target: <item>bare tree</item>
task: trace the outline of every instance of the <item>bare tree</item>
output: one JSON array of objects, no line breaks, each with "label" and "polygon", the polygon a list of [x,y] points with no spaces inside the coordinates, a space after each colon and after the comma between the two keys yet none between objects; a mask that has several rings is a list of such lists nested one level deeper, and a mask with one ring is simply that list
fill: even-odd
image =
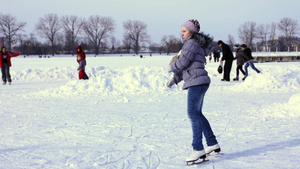
[{"label": "bare tree", "polygon": [[82,19],[79,18],[79,17],[72,15],[70,16],[64,16],[61,18],[62,24],[64,31],[65,35],[66,47],[69,51],[70,54],[70,51],[73,51],[72,54],[76,53],[75,41],[79,40],[77,39],[82,30]]},{"label": "bare tree", "polygon": [[136,20],[134,21],[129,20],[123,23],[124,32],[125,31],[123,35],[125,40],[127,38],[129,38],[130,39],[132,44],[131,44],[136,54],[138,54],[140,47],[143,43],[150,43],[150,38],[148,34],[147,33],[147,25],[141,21]]},{"label": "bare tree", "polygon": [[58,16],[55,14],[46,14],[44,18],[40,18],[38,24],[36,25],[36,29],[38,33],[40,36],[49,40],[51,44],[52,54],[53,56],[55,53],[55,47],[58,36],[58,34],[61,29],[61,23]]},{"label": "bare tree", "polygon": [[111,35],[114,31],[115,27],[115,23],[113,19],[109,17],[102,17],[98,15],[94,15],[89,17],[88,20],[84,20],[83,25],[83,29],[90,40],[94,46],[95,54],[98,55],[99,53],[99,51],[102,41],[111,36]]},{"label": "bare tree", "polygon": [[235,40],[233,36],[229,34],[228,37],[228,41],[227,42],[230,47],[231,47],[232,49],[235,44]]},{"label": "bare tree", "polygon": [[24,54],[28,54],[26,55],[33,54],[41,54],[41,52],[39,52],[37,48],[40,48],[38,47],[42,45],[40,44],[35,36],[35,34],[31,33],[28,38],[27,37],[23,43],[24,53]]},{"label": "bare tree", "polygon": [[13,43],[17,40],[17,33],[20,31],[24,31],[23,28],[25,27],[26,23],[27,22],[20,22],[13,16],[9,14],[3,15],[4,14],[0,14],[0,33],[2,33],[5,37],[8,43],[8,50],[11,50],[11,47]]},{"label": "bare tree", "polygon": [[125,48],[126,52],[129,53],[130,53],[131,46],[132,44],[132,40],[128,38],[130,37],[128,35],[124,35],[124,38],[122,42],[123,44],[123,48]]},{"label": "bare tree", "polygon": [[[275,40],[277,25],[277,23],[273,22],[270,24],[270,32],[269,36],[270,44],[270,49],[271,51],[273,47],[277,45],[276,43],[275,45]],[[275,48],[277,49],[276,46]]]},{"label": "bare tree", "polygon": [[268,51],[268,39],[267,39],[270,32],[270,27],[272,27],[268,24],[264,25],[265,24],[260,24],[257,28],[257,37],[262,41],[260,42],[263,47],[264,52],[265,51]]},{"label": "bare tree", "polygon": [[116,53],[118,50],[120,43],[113,35],[110,40],[111,46],[111,53]]},{"label": "bare tree", "polygon": [[240,26],[238,32],[239,32],[239,36],[240,40],[251,48],[253,48],[253,42],[256,37],[257,39],[256,30],[256,22],[248,22],[250,21],[247,22]]},{"label": "bare tree", "polygon": [[[67,43],[66,39],[67,40],[64,36],[65,35],[61,32],[58,32],[57,36],[56,45],[55,44],[56,53],[60,52],[60,54],[65,53],[65,44]],[[75,48],[74,46],[73,48]]]},{"label": "bare tree", "polygon": [[18,34],[17,37],[18,40],[20,44],[20,49],[22,54],[26,54],[24,52],[24,46],[26,39],[28,39],[27,35],[22,34]]},{"label": "bare tree", "polygon": [[120,53],[122,49],[121,42],[118,40],[116,40],[115,44],[114,42],[115,51],[116,53]]},{"label": "bare tree", "polygon": [[182,46],[179,45],[181,42],[179,38],[177,38],[173,35],[168,35],[170,36],[163,36],[163,38],[161,40],[162,45],[166,48],[168,55],[171,52],[178,52]]},{"label": "bare tree", "polygon": [[282,18],[278,24],[278,30],[285,36],[287,44],[286,42],[286,44],[289,50],[289,46],[290,48],[292,38],[295,37],[299,30],[299,27],[297,21],[290,18],[284,17],[286,18]]}]

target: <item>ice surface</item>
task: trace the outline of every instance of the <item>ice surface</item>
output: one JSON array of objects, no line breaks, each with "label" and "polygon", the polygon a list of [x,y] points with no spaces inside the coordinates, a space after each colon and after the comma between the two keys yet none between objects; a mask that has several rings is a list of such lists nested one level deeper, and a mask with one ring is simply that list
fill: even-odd
[{"label": "ice surface", "polygon": [[[143,58],[128,56],[124,57],[98,57],[88,56],[86,71],[90,78],[86,81],[78,81],[77,63],[75,57],[28,58],[17,57],[12,59],[11,73],[13,80],[12,85],[0,86],[0,128],[0,168],[133,168],[160,168],[164,169],[173,168],[198,168],[199,166],[186,166],[185,159],[191,151],[191,132],[189,120],[186,113],[187,92],[181,89],[182,83],[169,89],[165,85],[167,81],[173,75],[166,72],[166,67],[172,56],[157,56]],[[259,75],[249,67],[249,77],[244,81],[221,82],[222,75],[217,73],[218,63],[208,63],[206,68],[211,78],[212,82],[204,100],[203,112],[209,120],[221,147],[225,155],[211,159],[208,163],[201,164],[201,168],[283,168],[299,168],[300,136],[299,128],[300,124],[300,62],[289,62],[287,63],[258,63],[254,65],[264,73]],[[235,61],[231,73],[231,80],[235,77]]]}]

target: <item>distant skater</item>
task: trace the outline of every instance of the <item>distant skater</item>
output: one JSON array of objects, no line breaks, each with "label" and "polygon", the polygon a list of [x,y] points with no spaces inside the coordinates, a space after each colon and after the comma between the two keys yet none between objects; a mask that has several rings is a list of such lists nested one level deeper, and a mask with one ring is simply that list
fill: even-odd
[{"label": "distant skater", "polygon": [[241,46],[245,55],[245,61],[246,63],[244,67],[245,67],[245,75],[243,79],[244,81],[248,76],[248,67],[251,66],[251,68],[257,72],[257,73],[261,73],[261,71],[257,69],[254,65],[254,61],[253,60],[254,58],[252,57],[252,53],[251,49],[246,46],[246,44],[245,44],[241,45]]},{"label": "distant skater", "polygon": [[223,43],[223,41],[219,40],[218,43],[219,46],[222,47],[222,53],[223,55],[220,62],[223,63],[223,61],[225,61],[224,70],[223,79],[221,79],[221,81],[225,81],[229,82],[230,80],[230,74],[232,66],[233,58],[233,54],[230,48],[227,44]]},{"label": "distant skater", "polygon": [[2,75],[3,86],[4,84],[5,86],[7,82],[8,82],[10,86],[12,81],[11,79],[10,70],[11,65],[12,67],[11,61],[11,57],[16,57],[20,55],[20,53],[13,53],[9,51],[6,51],[6,47],[4,46],[2,46],[0,54],[0,64]]},{"label": "distant skater", "polygon": [[233,59],[238,61],[235,62],[237,63],[236,74],[236,78],[232,79],[235,81],[239,81],[239,71],[240,73],[240,70],[245,77],[245,73],[243,69],[244,61],[244,60],[246,57],[244,53],[240,47],[238,47],[235,49],[236,53],[236,57]]},{"label": "distant skater", "polygon": [[216,50],[213,51],[214,62],[219,62],[220,54],[220,52]]},{"label": "distant skater", "polygon": [[[189,20],[184,22],[181,28],[181,33],[184,43],[181,52],[180,56],[177,60],[175,59],[168,68],[168,72],[175,72],[174,77],[168,81],[167,86],[170,87],[175,84],[177,84],[183,80],[184,82],[183,89],[188,91],[187,102],[187,106],[188,116],[190,120],[193,134],[193,138],[192,142],[193,152],[186,159],[187,164],[194,164],[197,160],[206,158],[206,155],[214,151],[218,152],[221,150],[219,145],[208,121],[202,112],[203,101],[210,84],[210,78],[207,71],[205,69],[205,56],[209,56],[208,55],[212,46],[212,38],[202,33],[198,33],[200,29],[200,23],[196,20]],[[204,135],[206,142],[207,146],[205,150],[202,142],[202,136]]]},{"label": "distant skater", "polygon": [[82,80],[86,79],[85,77],[85,73],[86,59],[85,52],[83,51],[81,46],[78,46],[77,49],[77,61],[79,64],[79,66],[77,70],[79,71],[79,80],[84,79]]}]

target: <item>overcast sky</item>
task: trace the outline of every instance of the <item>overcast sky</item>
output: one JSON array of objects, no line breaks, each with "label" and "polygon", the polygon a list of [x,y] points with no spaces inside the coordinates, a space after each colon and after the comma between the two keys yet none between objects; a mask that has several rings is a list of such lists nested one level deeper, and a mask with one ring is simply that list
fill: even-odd
[{"label": "overcast sky", "polygon": [[92,15],[108,16],[114,19],[116,24],[115,36],[120,42],[123,38],[123,22],[127,20],[139,20],[147,24],[147,30],[153,42],[160,43],[161,39],[164,35],[174,35],[180,38],[180,28],[183,22],[190,19],[197,19],[201,26],[201,30],[213,36],[215,41],[220,40],[227,41],[230,33],[235,39],[236,43],[241,42],[238,38],[238,28],[247,21],[252,21],[258,24],[265,24],[274,22],[278,23],[281,18],[288,17],[297,20],[300,26],[300,0],[210,0],[1,0],[1,14],[10,14],[16,17],[20,21],[27,22],[26,29],[26,34],[34,33],[36,25],[39,19],[47,14],[52,13],[58,14],[58,16],[69,15],[75,15],[83,18],[87,18]]}]

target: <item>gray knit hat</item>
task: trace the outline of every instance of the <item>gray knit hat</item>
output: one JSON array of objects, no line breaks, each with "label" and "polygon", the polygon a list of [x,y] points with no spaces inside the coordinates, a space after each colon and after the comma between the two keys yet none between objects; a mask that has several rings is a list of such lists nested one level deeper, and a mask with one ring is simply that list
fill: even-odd
[{"label": "gray knit hat", "polygon": [[193,19],[191,19],[187,21],[182,24],[182,26],[186,27],[189,31],[197,33],[200,31],[200,25],[198,21]]}]

